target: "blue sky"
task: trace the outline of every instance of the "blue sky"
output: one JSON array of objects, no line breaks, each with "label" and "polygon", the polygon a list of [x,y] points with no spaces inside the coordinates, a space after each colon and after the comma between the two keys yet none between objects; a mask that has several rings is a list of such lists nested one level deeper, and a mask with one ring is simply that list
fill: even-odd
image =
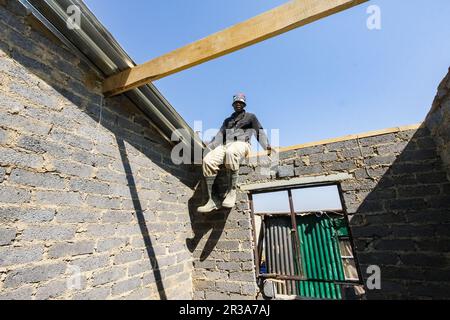
[{"label": "blue sky", "polygon": [[[296,212],[317,211],[342,210],[341,199],[340,201],[339,192],[336,186],[327,186],[323,187],[296,189],[292,190],[293,205]],[[280,191],[253,195],[254,209],[256,213],[276,212],[277,213],[290,211],[288,193],[287,191]]]},{"label": "blue sky", "polygon": [[[450,66],[450,0],[375,0],[245,49],[160,80],[155,83],[157,87],[192,127],[196,120],[202,120],[204,129],[219,127],[225,117],[232,113],[231,100],[233,93],[242,91],[248,95],[248,111],[256,114],[266,129],[280,129],[280,146],[287,146],[373,130],[422,122],[430,108],[438,85]],[[145,0],[84,0],[87,4],[137,63],[142,63],[284,3],[280,0],[169,0],[165,1]],[[366,10],[369,5],[377,5],[381,8],[382,30],[368,30],[366,23],[368,16]]]}]

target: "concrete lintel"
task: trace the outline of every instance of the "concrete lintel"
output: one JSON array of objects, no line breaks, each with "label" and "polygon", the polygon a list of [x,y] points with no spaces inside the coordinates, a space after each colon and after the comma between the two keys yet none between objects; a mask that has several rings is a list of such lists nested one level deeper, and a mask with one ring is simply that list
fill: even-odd
[{"label": "concrete lintel", "polygon": [[295,178],[288,180],[281,180],[269,182],[241,185],[240,188],[243,191],[252,191],[276,188],[285,188],[301,186],[307,185],[322,184],[338,182],[353,178],[353,176],[347,173],[338,173],[340,174],[335,174],[319,176],[309,177],[301,177]]}]

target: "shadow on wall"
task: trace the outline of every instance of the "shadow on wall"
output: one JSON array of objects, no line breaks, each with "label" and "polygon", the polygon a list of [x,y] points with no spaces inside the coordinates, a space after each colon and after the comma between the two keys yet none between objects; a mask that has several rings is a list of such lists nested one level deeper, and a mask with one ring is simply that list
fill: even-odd
[{"label": "shadow on wall", "polygon": [[422,126],[414,135],[406,147],[390,167],[369,170],[367,174],[383,176],[359,207],[351,220],[351,225],[357,253],[363,276],[368,276],[365,272],[369,265],[378,265],[381,269],[381,290],[368,290],[367,294],[370,299],[450,298],[450,242],[448,238],[450,234],[450,185],[429,130]]},{"label": "shadow on wall", "polygon": [[128,159],[127,152],[125,146],[124,141],[117,137],[116,137],[122,160],[125,172],[127,176],[128,185],[132,199],[133,204],[141,233],[143,237],[148,258],[151,263],[155,281],[157,286],[158,291],[161,300],[167,300],[167,297],[164,288],[158,262],[152,243],[147,225],[145,219],[141,203],[136,187],[135,181],[133,177],[133,173],[130,165]]},{"label": "shadow on wall", "polygon": [[[189,201],[189,213],[194,237],[186,239],[186,244],[190,252],[195,254],[193,256],[201,261],[205,261],[214,249],[222,235],[228,217],[232,209],[220,209],[207,214],[197,212],[198,207],[205,204],[208,201],[207,196],[206,185],[203,177],[197,185],[193,196]],[[217,178],[213,187],[213,194],[217,195],[219,198],[224,197],[227,184],[227,172],[222,168]],[[198,247],[203,238],[211,229],[211,232],[208,238],[202,247],[199,250]]]}]

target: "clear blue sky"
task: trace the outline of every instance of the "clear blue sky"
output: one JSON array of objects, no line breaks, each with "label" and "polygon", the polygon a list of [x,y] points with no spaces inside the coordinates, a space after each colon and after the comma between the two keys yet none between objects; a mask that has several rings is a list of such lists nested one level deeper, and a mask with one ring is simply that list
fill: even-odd
[{"label": "clear blue sky", "polygon": [[[205,128],[218,128],[225,117],[232,113],[231,100],[233,93],[241,91],[247,94],[249,102],[248,111],[256,113],[264,128],[280,128],[280,145],[287,146],[350,134],[422,122],[430,108],[438,85],[450,66],[450,0],[379,0],[370,2],[264,42],[171,76],[156,82],[157,87],[192,127],[195,120],[202,120]],[[127,0],[85,0],[88,5],[136,62],[141,63],[218,31],[282,4],[284,0]],[[381,31],[369,31],[366,26],[367,15],[366,10],[369,5],[378,5],[381,9],[382,27]]]},{"label": "clear blue sky", "polygon": [[[341,199],[340,201],[339,192],[336,186],[328,186],[324,187],[321,187],[298,189],[292,191],[293,206],[297,212],[335,210],[342,210]],[[290,212],[288,193],[287,191],[276,192],[259,194],[253,194],[254,208],[255,212],[259,213],[270,212]]]}]

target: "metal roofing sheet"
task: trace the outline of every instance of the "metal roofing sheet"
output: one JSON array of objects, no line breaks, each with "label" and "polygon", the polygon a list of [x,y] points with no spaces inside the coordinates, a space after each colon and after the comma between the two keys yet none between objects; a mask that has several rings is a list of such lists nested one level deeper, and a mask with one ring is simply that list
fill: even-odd
[{"label": "metal roofing sheet", "polygon": [[[99,70],[104,76],[108,76],[136,65],[120,45],[89,9],[82,0],[19,0],[37,18],[62,41],[76,52],[90,64]],[[180,115],[176,111],[152,83],[125,93],[127,97],[137,105],[162,132],[169,141],[175,129],[185,129],[180,132],[185,142],[190,141],[203,146],[202,142]],[[72,5],[79,6],[81,13],[81,29],[69,29],[66,24],[69,16],[65,10]]]}]

